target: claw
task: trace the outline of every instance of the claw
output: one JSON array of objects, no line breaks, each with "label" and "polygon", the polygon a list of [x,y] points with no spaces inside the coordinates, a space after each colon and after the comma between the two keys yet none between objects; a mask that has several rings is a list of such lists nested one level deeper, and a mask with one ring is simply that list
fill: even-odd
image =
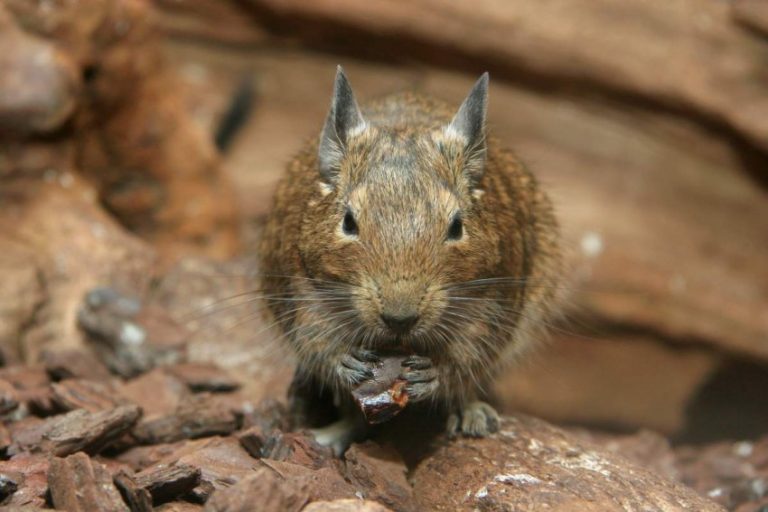
[{"label": "claw", "polygon": [[381,358],[374,352],[370,350],[360,348],[354,351],[354,357],[359,360],[370,363],[377,363],[381,362]]},{"label": "claw", "polygon": [[405,360],[400,364],[405,368],[400,377],[408,382],[406,388],[409,397],[413,400],[421,400],[427,398],[435,393],[438,388],[438,371],[433,366],[432,360],[429,357],[414,355]]},{"label": "claw", "polygon": [[498,431],[500,426],[500,419],[498,414],[493,407],[484,402],[476,401],[468,404],[460,412],[451,414],[448,419],[446,427],[449,436],[453,437],[459,434],[470,437],[486,437]]},{"label": "claw", "polygon": [[363,349],[355,349],[352,353],[342,355],[339,366],[337,368],[337,372],[340,377],[349,384],[354,385],[374,377],[372,365],[378,364],[381,361],[378,355],[371,351]]},{"label": "claw", "polygon": [[417,370],[421,370],[429,368],[433,366],[432,360],[428,357],[423,356],[413,355],[404,360],[401,364],[401,366],[411,368]]}]

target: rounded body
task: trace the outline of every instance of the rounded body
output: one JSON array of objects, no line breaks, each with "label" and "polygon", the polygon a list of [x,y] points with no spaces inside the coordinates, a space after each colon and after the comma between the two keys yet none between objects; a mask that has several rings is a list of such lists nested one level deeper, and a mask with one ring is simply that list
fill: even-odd
[{"label": "rounded body", "polygon": [[476,399],[503,365],[526,351],[537,340],[543,320],[552,312],[560,267],[559,232],[549,200],[529,171],[511,154],[483,133],[480,142],[456,132],[457,116],[442,102],[412,94],[398,94],[375,102],[359,111],[364,123],[339,142],[339,154],[330,153],[331,171],[323,173],[323,142],[308,145],[293,159],[278,186],[273,207],[265,227],[261,247],[261,286],[272,315],[298,357],[299,372],[344,397],[356,382],[345,370],[345,356],[360,350],[375,352],[401,350],[429,359],[434,385],[414,387],[415,398],[459,408]]}]

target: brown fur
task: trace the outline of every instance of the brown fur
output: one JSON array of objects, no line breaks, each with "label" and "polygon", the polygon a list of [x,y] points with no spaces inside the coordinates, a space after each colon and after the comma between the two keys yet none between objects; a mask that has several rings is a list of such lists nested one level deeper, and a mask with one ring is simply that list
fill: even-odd
[{"label": "brown fur", "polygon": [[[476,397],[505,361],[515,358],[535,342],[541,320],[551,312],[560,268],[559,233],[550,202],[529,171],[510,153],[489,137],[483,166],[482,155],[463,148],[444,130],[455,110],[436,100],[413,94],[400,94],[379,100],[362,109],[367,128],[350,139],[335,185],[321,184],[315,143],[307,145],[290,164],[277,189],[274,205],[266,226],[261,247],[262,289],[269,297],[268,306],[298,356],[300,369],[339,393],[351,387],[334,372],[342,356],[358,346],[380,351],[391,347],[394,339],[378,319],[383,307],[406,303],[417,306],[421,319],[414,332],[395,342],[432,359],[439,374],[439,385],[433,396],[419,397],[459,408]],[[445,234],[454,211],[462,211],[464,239],[446,242]],[[354,212],[359,228],[359,240],[350,240],[340,228],[348,204]],[[460,283],[496,278],[500,280],[461,287]]]}]

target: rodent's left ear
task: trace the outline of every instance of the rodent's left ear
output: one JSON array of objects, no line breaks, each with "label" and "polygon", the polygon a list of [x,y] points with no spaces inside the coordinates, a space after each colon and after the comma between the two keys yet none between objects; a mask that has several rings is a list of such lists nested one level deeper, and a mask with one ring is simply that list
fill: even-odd
[{"label": "rodent's left ear", "polygon": [[355,99],[354,94],[342,67],[338,65],[334,86],[333,96],[330,107],[320,139],[318,151],[318,161],[322,179],[330,183],[334,183],[349,137],[355,133],[365,129],[366,124]]},{"label": "rodent's left ear", "polygon": [[471,179],[476,182],[481,178],[484,167],[486,148],[485,130],[488,94],[489,73],[485,72],[477,81],[461,105],[458,111],[446,129],[446,133],[449,137],[458,138],[464,143],[466,159],[464,168],[470,175]]}]

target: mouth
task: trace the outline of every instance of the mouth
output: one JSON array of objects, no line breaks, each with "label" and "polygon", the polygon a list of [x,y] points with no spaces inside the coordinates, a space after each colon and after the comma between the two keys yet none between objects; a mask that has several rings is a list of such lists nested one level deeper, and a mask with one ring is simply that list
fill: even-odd
[{"label": "mouth", "polygon": [[400,352],[405,353],[428,354],[430,346],[435,345],[428,343],[428,332],[421,328],[405,333],[394,333],[388,330],[378,329],[375,335],[370,338],[369,348],[380,351],[397,353]]}]

